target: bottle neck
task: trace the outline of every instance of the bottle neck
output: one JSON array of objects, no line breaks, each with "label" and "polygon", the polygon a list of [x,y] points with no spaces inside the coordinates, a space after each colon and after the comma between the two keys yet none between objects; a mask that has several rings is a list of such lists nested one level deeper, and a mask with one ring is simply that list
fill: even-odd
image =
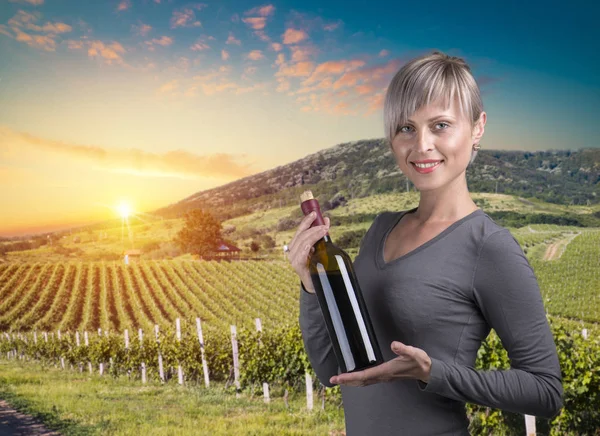
[{"label": "bottle neck", "polygon": [[332,242],[331,238],[329,234],[324,235],[322,238],[318,240],[316,244],[328,244],[332,243]]}]

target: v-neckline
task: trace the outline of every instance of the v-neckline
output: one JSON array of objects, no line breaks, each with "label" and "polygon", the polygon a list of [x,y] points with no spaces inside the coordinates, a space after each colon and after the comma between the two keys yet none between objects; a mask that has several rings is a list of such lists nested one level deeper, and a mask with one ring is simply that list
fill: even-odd
[{"label": "v-neckline", "polygon": [[453,223],[441,232],[416,248],[388,262],[384,261],[384,254],[385,244],[388,236],[391,232],[405,215],[415,212],[419,207],[415,207],[415,208],[405,211],[398,212],[398,216],[393,220],[384,233],[382,238],[379,241],[376,258],[378,269],[384,269],[399,262],[400,261],[421,251],[445,236],[464,222],[484,212],[479,208]]}]

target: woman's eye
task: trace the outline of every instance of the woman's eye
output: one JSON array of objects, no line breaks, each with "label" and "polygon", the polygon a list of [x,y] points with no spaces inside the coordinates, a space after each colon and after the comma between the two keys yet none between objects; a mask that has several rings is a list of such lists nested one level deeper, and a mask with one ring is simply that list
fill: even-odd
[{"label": "woman's eye", "polygon": [[[405,128],[409,128],[409,126],[403,126],[398,129],[398,132],[402,133],[406,133],[408,131],[406,130],[402,130]],[[448,127],[450,125],[444,122],[440,122],[435,124],[437,125],[435,126],[444,125]],[[443,128],[442,130],[444,130]]]}]

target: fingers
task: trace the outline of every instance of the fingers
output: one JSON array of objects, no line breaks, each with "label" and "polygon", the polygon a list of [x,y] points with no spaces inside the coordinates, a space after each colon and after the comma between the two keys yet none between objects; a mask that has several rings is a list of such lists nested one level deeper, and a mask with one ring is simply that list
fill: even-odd
[{"label": "fingers", "polygon": [[[301,241],[302,243],[300,246],[308,244],[309,242],[311,247],[315,242],[323,236],[320,236],[313,240],[312,238],[308,242],[304,240],[304,235],[307,230],[316,231],[314,230],[320,228],[329,227],[329,222],[327,217],[326,226],[322,226],[310,227],[316,218],[316,214],[314,215],[310,214],[305,216],[299,225],[297,230],[294,236],[288,245],[291,253],[296,248]],[[306,249],[307,253],[310,247]]]},{"label": "fingers", "polygon": [[289,253],[291,256],[290,260],[294,259],[295,260],[299,258],[304,264],[306,260],[311,248],[320,239],[325,235],[326,226],[317,226],[306,230],[301,233],[290,242],[289,249]]}]

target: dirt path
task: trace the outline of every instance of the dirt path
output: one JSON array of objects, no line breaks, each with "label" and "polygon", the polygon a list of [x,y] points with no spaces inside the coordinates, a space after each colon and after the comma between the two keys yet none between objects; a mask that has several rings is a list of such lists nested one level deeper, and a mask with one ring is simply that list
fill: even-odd
[{"label": "dirt path", "polygon": [[576,237],[582,233],[578,231],[578,233],[571,235],[567,238],[551,244],[547,247],[546,251],[543,257],[543,260],[551,260],[558,259],[566,249],[567,245]]},{"label": "dirt path", "polygon": [[60,436],[60,433],[48,430],[41,423],[31,416],[23,414],[15,410],[4,400],[0,400],[0,436],[17,436],[33,435],[56,436]]}]

